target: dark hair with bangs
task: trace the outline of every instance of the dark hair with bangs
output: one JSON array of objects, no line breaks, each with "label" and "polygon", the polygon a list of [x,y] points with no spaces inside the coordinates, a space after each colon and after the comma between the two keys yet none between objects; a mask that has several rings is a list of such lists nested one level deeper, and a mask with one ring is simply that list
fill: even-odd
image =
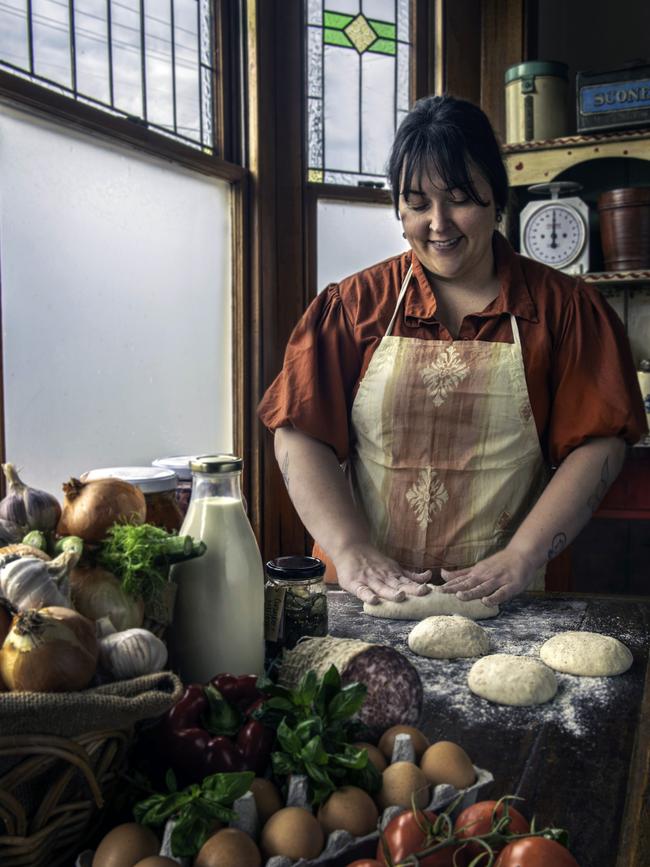
[{"label": "dark hair with bangs", "polygon": [[472,183],[467,164],[472,161],[485,177],[491,187],[497,213],[505,208],[508,196],[508,179],[496,137],[487,116],[479,107],[467,101],[447,95],[419,99],[399,126],[392,146],[387,172],[392,191],[395,212],[399,216],[398,208],[400,192],[409,189],[413,179],[435,171],[443,180],[447,189],[458,189],[477,204],[484,206],[490,204],[481,199]]}]

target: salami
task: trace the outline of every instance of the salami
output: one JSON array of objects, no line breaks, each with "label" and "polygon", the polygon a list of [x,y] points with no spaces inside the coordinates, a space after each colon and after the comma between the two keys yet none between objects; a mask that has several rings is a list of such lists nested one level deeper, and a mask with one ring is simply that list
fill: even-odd
[{"label": "salami", "polygon": [[333,663],[339,670],[343,684],[358,682],[365,684],[368,690],[365,702],[358,717],[376,736],[396,724],[416,725],[422,712],[423,692],[420,677],[413,665],[398,651],[388,646],[367,643],[356,639],[343,639],[327,637],[302,640],[292,651],[285,651],[279,677],[280,684],[294,689],[308,670],[313,669],[321,678]]}]

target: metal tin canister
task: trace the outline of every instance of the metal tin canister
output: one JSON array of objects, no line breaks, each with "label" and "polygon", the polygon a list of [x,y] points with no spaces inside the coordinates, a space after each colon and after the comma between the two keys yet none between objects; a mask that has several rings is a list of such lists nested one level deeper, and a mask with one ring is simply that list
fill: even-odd
[{"label": "metal tin canister", "polygon": [[529,61],[510,66],[505,73],[506,119],[506,143],[515,143],[536,140],[544,140],[564,136],[568,131],[568,65],[563,63],[552,61]]}]

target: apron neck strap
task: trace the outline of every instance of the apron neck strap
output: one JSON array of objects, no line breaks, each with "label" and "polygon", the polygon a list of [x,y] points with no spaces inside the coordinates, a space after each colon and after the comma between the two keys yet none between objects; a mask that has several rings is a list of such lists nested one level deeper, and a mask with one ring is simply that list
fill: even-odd
[{"label": "apron neck strap", "polygon": [[401,304],[413,272],[412,265],[410,265],[402,284],[400,291],[393,314],[388,327],[384,336],[390,336]]},{"label": "apron neck strap", "polygon": [[[384,336],[391,336],[395,321],[412,275],[413,271],[411,264],[402,283],[400,291],[393,314]],[[511,313],[510,317],[513,336],[513,343],[521,350],[520,334],[515,315]]]}]

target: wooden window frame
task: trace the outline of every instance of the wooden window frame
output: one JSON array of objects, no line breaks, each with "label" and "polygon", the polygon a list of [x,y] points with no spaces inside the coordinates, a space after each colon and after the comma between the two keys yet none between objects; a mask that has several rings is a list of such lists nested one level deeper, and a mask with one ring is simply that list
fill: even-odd
[{"label": "wooden window frame", "polygon": [[[152,156],[169,160],[173,163],[229,183],[231,191],[232,321],[233,349],[232,361],[233,427],[234,451],[240,454],[244,453],[246,437],[241,423],[251,402],[249,363],[253,352],[250,340],[248,236],[251,189],[244,159],[245,125],[243,67],[243,0],[213,0],[215,28],[214,49],[214,120],[215,138],[213,154],[208,154],[125,118],[118,117],[23,77],[0,69],[0,101],[5,104],[111,142],[116,142]],[[6,462],[4,378],[0,353],[0,461]],[[4,479],[0,479],[0,498],[5,492]]]}]

